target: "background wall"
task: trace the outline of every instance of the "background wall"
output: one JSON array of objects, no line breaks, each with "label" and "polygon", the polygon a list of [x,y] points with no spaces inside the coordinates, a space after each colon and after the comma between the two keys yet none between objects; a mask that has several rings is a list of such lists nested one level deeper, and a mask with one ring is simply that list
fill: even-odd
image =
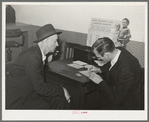
[{"label": "background wall", "polygon": [[30,5],[23,3],[23,5],[19,4],[19,5],[15,4],[11,4],[14,8],[16,11],[17,18],[17,22],[22,22],[30,24],[37,25],[41,26],[48,23],[53,23],[54,27],[59,29],[72,31],[84,33],[88,33],[88,29],[91,21],[91,18],[100,18],[109,19],[122,20],[123,18],[127,18],[131,21],[129,27],[131,31],[132,36],[131,40],[133,40],[143,42],[145,41],[144,37],[145,31],[145,8],[143,3],[138,3],[136,2],[132,3],[126,2],[128,3],[103,3],[97,2],[99,3],[89,3],[91,4],[83,3],[84,4],[78,3],[60,3],[62,4],[55,3],[51,4],[47,3],[46,4],[42,3],[35,4],[30,4]]},{"label": "background wall", "polygon": [[86,4],[88,3],[75,3],[71,4],[61,3],[41,3],[21,3],[9,4],[15,9],[16,13],[16,21],[19,22],[35,25],[34,33],[33,36],[33,40],[30,41],[36,40],[36,36],[35,33],[37,29],[46,24],[52,23],[56,29],[62,31],[63,34],[59,35],[61,41],[62,40],[77,43],[84,45],[86,44],[88,30],[91,20],[91,18],[100,18],[109,19],[120,20],[120,22],[123,18],[127,18],[131,21],[129,26],[132,36],[131,40],[128,44],[127,46],[127,50],[131,52],[139,61],[142,66],[144,67],[144,43],[148,42],[145,39],[145,29],[146,17],[145,19],[146,12],[145,3],[136,3],[138,2],[130,3],[120,3],[116,2],[111,3],[107,2],[108,3],[100,3],[102,2]]}]

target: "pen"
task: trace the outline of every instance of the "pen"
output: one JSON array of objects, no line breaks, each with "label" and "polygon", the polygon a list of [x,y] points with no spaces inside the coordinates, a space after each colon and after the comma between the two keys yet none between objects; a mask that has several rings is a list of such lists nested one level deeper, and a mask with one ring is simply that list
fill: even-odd
[{"label": "pen", "polygon": [[88,68],[91,70],[93,68],[93,64],[91,68]]}]

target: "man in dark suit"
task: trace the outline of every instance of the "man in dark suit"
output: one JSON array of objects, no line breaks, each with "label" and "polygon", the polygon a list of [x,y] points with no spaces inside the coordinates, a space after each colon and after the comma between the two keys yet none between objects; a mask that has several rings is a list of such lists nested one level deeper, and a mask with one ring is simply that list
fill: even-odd
[{"label": "man in dark suit", "polygon": [[[125,49],[122,47],[115,48],[114,44],[112,40],[106,37],[102,38],[99,38],[92,46],[93,57],[95,58],[95,62],[101,67],[99,68],[94,67],[89,69],[90,76],[89,77],[93,82],[97,84],[98,94],[99,99],[98,108],[101,109],[124,110],[140,110],[144,109],[143,96],[143,92],[142,87],[143,89],[143,84],[142,79],[143,79],[141,67],[137,59],[130,53]],[[97,72],[98,70],[99,74],[94,72]]]},{"label": "man in dark suit", "polygon": [[[46,56],[50,53],[49,58],[48,56],[48,61],[51,61],[56,48],[58,45],[58,34],[62,33],[60,32],[56,32],[52,24],[47,24],[39,29],[36,33],[37,39],[34,43],[38,43],[36,46],[32,47],[25,51],[21,53],[11,67],[10,72],[10,73],[6,78],[6,109],[69,109],[69,104],[67,100],[69,100],[70,96],[67,90],[63,87],[58,82],[54,81],[50,81],[50,79],[47,79],[45,74],[44,73],[44,66],[46,58]],[[49,80],[47,84],[46,80]]]}]

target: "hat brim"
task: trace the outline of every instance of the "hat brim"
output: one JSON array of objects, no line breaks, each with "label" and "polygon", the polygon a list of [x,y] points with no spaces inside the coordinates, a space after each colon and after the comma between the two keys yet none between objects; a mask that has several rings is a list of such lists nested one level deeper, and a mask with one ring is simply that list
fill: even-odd
[{"label": "hat brim", "polygon": [[34,41],[32,42],[36,43],[40,42],[48,37],[49,37],[55,34],[59,34],[58,35],[62,33],[63,32],[57,32],[50,34],[40,39]]}]

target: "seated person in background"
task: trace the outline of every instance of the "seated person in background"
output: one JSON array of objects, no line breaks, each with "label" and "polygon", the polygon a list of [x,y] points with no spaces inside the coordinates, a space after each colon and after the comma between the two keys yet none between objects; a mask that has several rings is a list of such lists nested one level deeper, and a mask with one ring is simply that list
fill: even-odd
[{"label": "seated person in background", "polygon": [[[69,104],[67,100],[71,97],[70,96],[67,90],[58,83],[49,79],[45,78],[44,69],[44,63],[47,54],[51,53],[52,54],[48,57],[49,61],[52,60],[52,55],[58,45],[57,41],[58,39],[58,34],[62,33],[60,32],[56,32],[52,24],[47,24],[39,29],[36,33],[37,39],[35,42],[38,43],[36,46],[32,47],[25,51],[21,53],[11,67],[10,72],[10,73],[6,78],[6,109],[59,109],[69,109]],[[48,80],[48,84],[47,81],[45,81]]]},{"label": "seated person in background", "polygon": [[131,36],[130,29],[128,27],[129,23],[130,23],[128,19],[126,18],[125,17],[122,21],[122,27],[123,25],[122,29],[121,29],[119,34],[118,37],[117,41],[121,43],[122,45],[122,47],[126,48],[126,44],[130,41]]},{"label": "seated person in background", "polygon": [[[93,82],[97,84],[98,95],[99,96],[95,95],[100,98],[98,107],[99,109],[114,110],[140,110],[144,109],[143,106],[143,97],[142,84],[143,86],[142,80],[141,67],[137,59],[124,48],[122,47],[117,47],[116,49],[112,40],[106,37],[103,38],[99,38],[92,46],[91,50],[96,58],[98,60],[94,61],[100,66],[100,68],[94,67],[90,69],[89,70],[90,75],[89,77]],[[96,74],[95,72],[105,73],[102,78],[102,74]]]}]

